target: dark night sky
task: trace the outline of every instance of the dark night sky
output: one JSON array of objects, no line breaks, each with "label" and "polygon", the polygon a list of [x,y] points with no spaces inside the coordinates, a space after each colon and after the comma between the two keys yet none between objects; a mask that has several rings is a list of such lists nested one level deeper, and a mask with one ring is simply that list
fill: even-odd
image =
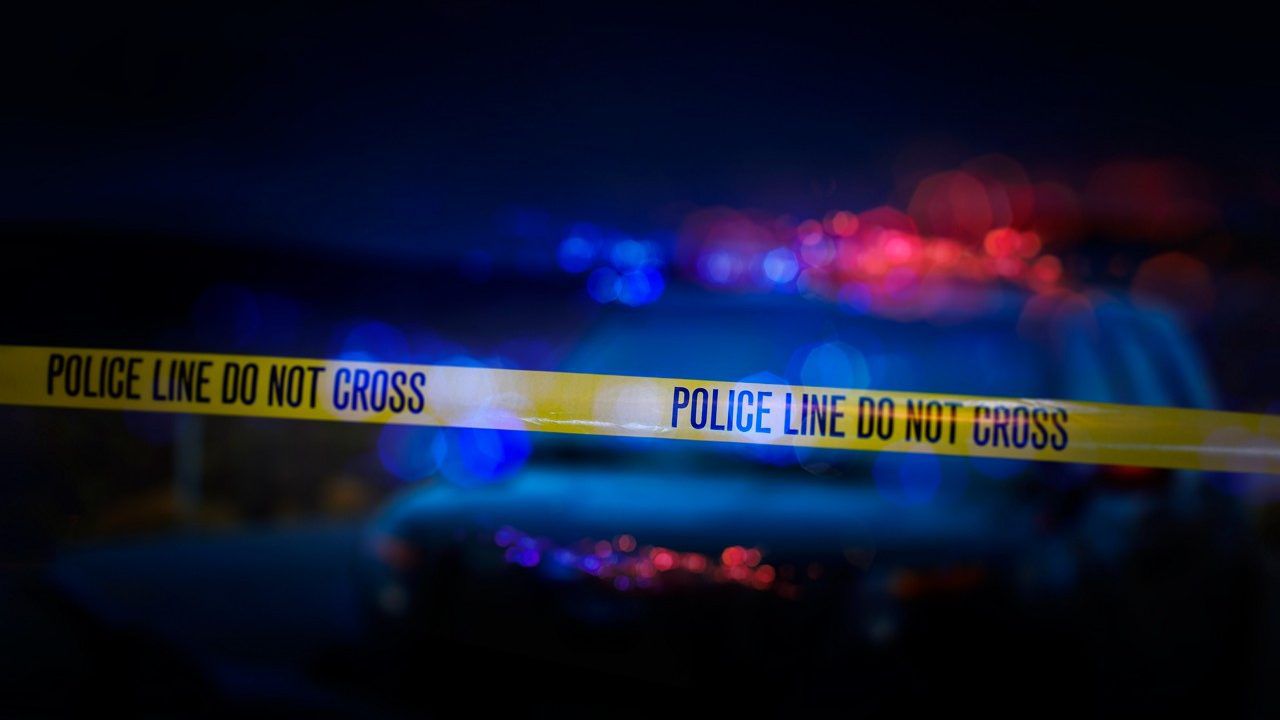
[{"label": "dark night sky", "polygon": [[1041,10],[969,3],[945,8],[919,4],[808,6],[739,3],[653,8],[455,3],[416,8],[324,9],[305,4],[238,10],[221,3],[200,8],[52,8],[9,26],[0,59],[7,68],[0,180],[0,214],[8,221],[61,221],[243,242],[287,242],[388,254],[453,254],[466,247],[501,248],[512,240],[512,217],[533,218],[533,236],[579,218],[647,232],[687,206],[720,203],[799,213],[867,207],[889,199],[904,154],[944,165],[977,153],[1006,152],[1036,171],[1077,175],[1103,159],[1131,155],[1184,157],[1207,167],[1245,197],[1276,178],[1275,77],[1265,22],[1219,4],[1188,13],[1166,4],[1141,13],[1072,3]]}]

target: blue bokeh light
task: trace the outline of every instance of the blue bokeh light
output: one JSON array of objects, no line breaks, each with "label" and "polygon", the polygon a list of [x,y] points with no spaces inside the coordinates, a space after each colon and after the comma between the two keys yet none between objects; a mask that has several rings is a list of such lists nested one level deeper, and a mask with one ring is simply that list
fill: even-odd
[{"label": "blue bokeh light", "polygon": [[840,341],[834,341],[801,348],[793,358],[790,372],[800,384],[813,387],[862,388],[868,387],[870,379],[869,369],[866,359],[858,349]]},{"label": "blue bokeh light", "polygon": [[640,268],[647,264],[648,254],[645,244],[630,238],[623,238],[614,244],[610,252],[610,262],[619,271],[624,272]]},{"label": "blue bokeh light", "polygon": [[512,474],[524,466],[532,451],[532,442],[528,433],[510,430],[456,428],[447,431],[449,451],[442,466],[443,473],[453,483],[466,486],[483,485],[498,481]]},{"label": "blue bokeh light", "polygon": [[620,278],[617,272],[610,268],[598,268],[588,277],[587,288],[592,299],[601,304],[609,303],[617,299],[619,294]]},{"label": "blue bokeh light", "polygon": [[558,252],[558,260],[561,268],[568,272],[581,273],[591,268],[596,260],[596,245],[590,239],[577,234],[568,235],[561,243]]},{"label": "blue bokeh light", "polygon": [[762,269],[765,276],[770,282],[779,285],[790,283],[797,275],[799,271],[799,264],[794,252],[788,248],[778,247],[766,254],[762,262]]},{"label": "blue bokeh light", "polygon": [[621,303],[631,306],[639,306],[654,302],[661,297],[665,289],[665,282],[661,274],[657,270],[650,268],[645,268],[628,272],[621,276],[617,285],[617,298]]},{"label": "blue bokeh light", "polygon": [[[733,446],[741,455],[766,464],[777,466],[785,466],[794,464],[797,460],[796,449],[786,442],[777,444],[742,444]],[[784,379],[772,373],[766,372],[760,372],[742,378],[741,383],[776,385],[784,386],[788,384]],[[784,387],[779,387],[774,394],[786,391]]]},{"label": "blue bokeh light", "polygon": [[436,428],[395,425],[387,425],[380,432],[377,443],[378,457],[383,467],[394,476],[402,480],[411,482],[426,479],[438,471],[446,458],[448,447],[444,431]]},{"label": "blue bokeh light", "polygon": [[734,254],[724,250],[718,250],[702,254],[697,261],[697,270],[700,278],[713,285],[725,285],[730,283],[734,278],[738,270],[738,258]]}]

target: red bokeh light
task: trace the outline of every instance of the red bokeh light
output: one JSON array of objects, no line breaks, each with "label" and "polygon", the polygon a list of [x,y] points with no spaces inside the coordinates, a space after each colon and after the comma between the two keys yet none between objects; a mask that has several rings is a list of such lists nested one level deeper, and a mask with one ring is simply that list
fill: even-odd
[{"label": "red bokeh light", "polygon": [[825,227],[829,233],[835,236],[845,238],[851,237],[855,235],[859,229],[860,223],[856,214],[848,211],[838,211],[828,215]]},{"label": "red bokeh light", "polygon": [[732,546],[724,549],[721,555],[721,561],[725,566],[732,567],[741,565],[745,562],[746,552],[742,546]]},{"label": "red bokeh light", "polygon": [[769,565],[763,565],[756,569],[753,578],[753,584],[758,588],[766,588],[774,582],[776,576],[774,568]]},{"label": "red bokeh light", "polygon": [[920,182],[908,205],[908,213],[925,234],[956,238],[977,242],[993,225],[993,213],[987,189],[984,184],[971,174],[961,171],[948,171],[931,175]]},{"label": "red bokeh light", "polygon": [[655,569],[665,572],[672,569],[676,563],[676,557],[674,553],[665,549],[657,549],[652,555],[652,562]]},{"label": "red bokeh light", "polygon": [[708,562],[706,557],[699,553],[686,553],[683,558],[683,564],[686,569],[692,572],[699,573],[704,572],[708,566]]}]

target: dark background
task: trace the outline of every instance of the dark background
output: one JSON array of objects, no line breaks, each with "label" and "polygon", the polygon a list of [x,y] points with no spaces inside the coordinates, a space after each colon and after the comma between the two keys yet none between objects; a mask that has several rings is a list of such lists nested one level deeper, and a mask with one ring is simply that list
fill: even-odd
[{"label": "dark background", "polygon": [[562,4],[546,7],[487,2],[339,8],[306,3],[247,9],[226,5],[90,8],[54,5],[8,26],[2,55],[6,69],[3,208],[8,219],[77,221],[257,243],[269,240],[337,251],[422,257],[455,256],[465,248],[502,249],[512,209],[534,209],[558,223],[589,217],[643,233],[685,207],[723,204],[811,215],[837,207],[868,207],[891,199],[911,173],[996,151],[1063,178],[1078,177],[1115,157],[1179,157],[1209,169],[1238,229],[1260,235],[1274,229],[1276,139],[1273,101],[1276,87],[1264,22],[1232,4],[1190,8],[1079,3],[934,5],[921,3],[804,5],[738,3],[673,6]]}]

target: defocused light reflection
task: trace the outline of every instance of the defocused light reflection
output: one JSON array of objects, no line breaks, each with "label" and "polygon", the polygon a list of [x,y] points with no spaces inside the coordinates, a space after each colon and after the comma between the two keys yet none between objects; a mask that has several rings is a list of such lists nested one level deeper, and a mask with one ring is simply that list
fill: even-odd
[{"label": "defocused light reflection", "polygon": [[[510,564],[532,569],[549,578],[561,581],[571,579],[574,571],[599,579],[604,586],[620,592],[643,591],[658,591],[707,583],[736,585],[760,591],[773,591],[783,598],[795,600],[798,596],[797,582],[803,580],[792,565],[776,566],[767,562],[764,550],[755,546],[731,545],[710,556],[697,551],[683,551],[663,546],[642,544],[630,534],[621,534],[612,540],[585,538],[566,546],[504,524],[493,534],[492,541],[502,552],[503,559]],[[807,580],[816,583],[825,575],[825,567],[815,561],[809,565]]]}]

